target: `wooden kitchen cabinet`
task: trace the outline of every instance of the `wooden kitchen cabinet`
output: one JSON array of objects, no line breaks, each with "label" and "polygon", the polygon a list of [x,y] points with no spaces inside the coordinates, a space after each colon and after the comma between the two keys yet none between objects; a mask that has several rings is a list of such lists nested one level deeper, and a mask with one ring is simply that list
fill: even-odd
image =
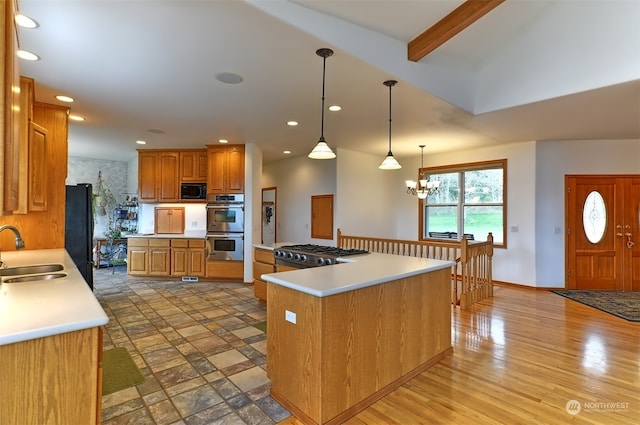
[{"label": "wooden kitchen cabinet", "polygon": [[179,168],[179,153],[175,152],[159,152],[158,157],[159,164],[158,191],[158,202],[175,202],[179,200],[180,196],[180,187],[178,178]]},{"label": "wooden kitchen cabinet", "polygon": [[205,240],[199,239],[171,239],[171,255],[172,259],[171,266],[171,276],[194,276],[203,277],[206,275],[205,264]]},{"label": "wooden kitchen cabinet", "polygon": [[127,272],[132,275],[169,276],[171,270],[170,243],[170,239],[146,238],[128,238],[128,247]]},{"label": "wooden kitchen cabinet", "polygon": [[2,396],[2,402],[0,406],[0,424],[101,424],[102,378],[102,328],[96,327],[86,329],[49,336],[0,346],[0,392]]},{"label": "wooden kitchen cabinet", "polygon": [[180,234],[184,233],[185,225],[185,211],[184,207],[156,207],[155,210],[154,233],[161,234]]},{"label": "wooden kitchen cabinet", "polygon": [[232,145],[230,146],[207,146],[208,163],[207,180],[207,193],[212,194],[239,193],[244,193],[244,185],[245,149],[244,145]]},{"label": "wooden kitchen cabinet", "polygon": [[149,275],[149,259],[148,261],[149,248],[148,239],[144,238],[128,238],[127,259],[127,273],[131,275]]},{"label": "wooden kitchen cabinet", "polygon": [[244,275],[244,261],[228,261],[206,260],[206,278],[219,279],[242,280]]},{"label": "wooden kitchen cabinet", "polygon": [[171,264],[170,239],[149,239],[149,252],[148,256],[149,262],[149,276],[169,276],[171,273]]},{"label": "wooden kitchen cabinet", "polygon": [[179,179],[180,163],[178,151],[153,150],[138,150],[138,197],[140,202],[175,202],[179,201],[180,193],[180,184]]},{"label": "wooden kitchen cabinet", "polygon": [[2,31],[0,31],[0,43],[4,46],[1,55],[3,66],[0,72],[0,96],[2,100],[0,104],[0,152],[2,156],[0,174],[1,181],[0,190],[0,213],[11,213],[18,209],[18,201],[20,178],[19,160],[20,152],[20,136],[19,132],[20,108],[20,89],[19,61],[16,55],[18,48],[17,30],[14,17],[18,13],[17,0],[6,0],[0,4],[0,18],[2,22]]},{"label": "wooden kitchen cabinet", "polygon": [[48,207],[48,171],[47,162],[48,158],[47,154],[48,148],[47,130],[43,127],[31,122],[29,126],[28,157],[29,170],[28,175],[28,211],[47,211]]},{"label": "wooden kitchen cabinet", "polygon": [[180,167],[180,182],[206,182],[207,180],[208,159],[207,150],[205,149],[199,149],[201,150],[179,151]]},{"label": "wooden kitchen cabinet", "polygon": [[254,296],[265,302],[267,301],[267,283],[260,278],[262,274],[272,273],[276,272],[275,259],[273,250],[269,250],[261,248],[254,248],[253,274]]},{"label": "wooden kitchen cabinet", "polygon": [[157,152],[146,152],[138,150],[138,198],[140,202],[156,202],[158,198],[157,195],[157,191],[158,159]]}]

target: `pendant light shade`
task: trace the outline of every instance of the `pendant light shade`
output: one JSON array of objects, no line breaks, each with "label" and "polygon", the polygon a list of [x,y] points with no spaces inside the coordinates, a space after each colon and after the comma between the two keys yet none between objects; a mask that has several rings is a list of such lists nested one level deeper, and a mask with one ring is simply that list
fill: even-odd
[{"label": "pendant light shade", "polygon": [[379,167],[379,169],[386,170],[392,170],[399,169],[402,167],[394,157],[391,148],[391,125],[392,121],[391,114],[391,90],[394,85],[398,82],[394,80],[388,80],[382,83],[389,88],[389,137],[388,154],[382,162]]},{"label": "pendant light shade", "polygon": [[326,58],[333,55],[333,50],[326,48],[321,48],[316,51],[317,55],[323,58],[323,70],[322,93],[321,127],[321,134],[317,144],[308,156],[310,159],[332,159],[336,157],[335,154],[325,141],[323,133],[324,125],[324,117],[325,85],[325,80]]}]

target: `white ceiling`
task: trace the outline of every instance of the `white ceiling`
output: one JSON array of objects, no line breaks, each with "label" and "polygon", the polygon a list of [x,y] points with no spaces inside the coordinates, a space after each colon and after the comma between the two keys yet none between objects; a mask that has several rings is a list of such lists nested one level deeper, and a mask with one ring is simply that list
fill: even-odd
[{"label": "white ceiling", "polygon": [[[320,136],[322,60],[314,51],[324,46],[336,51],[326,62],[326,105],[341,104],[343,111],[325,113],[324,135],[330,146],[385,156],[388,142],[389,89],[381,84],[389,78],[400,81],[392,90],[392,149],[398,159],[419,155],[418,144],[427,144],[426,153],[535,140],[640,139],[640,2],[619,0],[573,2],[561,0],[508,0],[418,63],[407,61],[406,43],[461,4],[461,0],[363,0],[359,1],[211,0],[19,0],[20,11],[39,22],[39,29],[19,29],[20,47],[42,56],[39,62],[20,61],[22,75],[36,79],[36,100],[60,104],[53,96],[60,93],[76,98],[70,112],[86,117],[86,122],[69,124],[69,154],[73,156],[127,161],[135,157],[136,140],[147,140],[146,148],[199,148],[223,138],[232,143],[254,143],[263,150],[265,162],[281,159],[286,148],[295,156],[308,154]],[[215,79],[222,72],[238,73],[245,81],[230,86]],[[299,127],[287,127],[287,120],[299,121]]]}]

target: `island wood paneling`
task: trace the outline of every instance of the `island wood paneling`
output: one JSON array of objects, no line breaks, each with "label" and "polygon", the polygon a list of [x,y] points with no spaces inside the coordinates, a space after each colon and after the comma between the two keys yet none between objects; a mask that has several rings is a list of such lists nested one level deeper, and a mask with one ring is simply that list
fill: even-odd
[{"label": "island wood paneling", "polygon": [[[38,211],[21,214],[6,215],[2,217],[2,224],[13,224],[19,229],[24,240],[26,249],[47,249],[64,248],[65,216],[65,201],[66,197],[65,184],[67,175],[68,151],[67,147],[68,127],[68,112],[69,108],[45,103],[33,102],[33,121],[47,130],[47,153],[43,171],[46,173],[47,211]],[[0,234],[0,246],[2,251],[15,250],[15,237],[11,231],[5,231]]]},{"label": "island wood paneling", "polygon": [[97,327],[0,346],[0,392],[2,399],[0,406],[0,424],[100,424],[101,378],[100,362],[102,348],[101,329]]},{"label": "island wood paneling", "polygon": [[[272,383],[271,395],[305,423],[314,424],[340,423],[375,401],[451,352],[451,338],[450,269],[436,271],[326,297],[317,297],[274,284],[268,283],[267,318],[268,373]],[[296,313],[296,325],[285,320],[285,309]]]},{"label": "island wood paneling", "polygon": [[[639,322],[631,322],[544,290],[518,287],[514,286],[496,286],[494,297],[481,301],[468,310],[452,308],[453,354],[434,365],[344,423],[344,425],[419,424],[446,424],[467,425],[490,424],[546,424],[637,425],[640,414],[638,370],[638,355],[640,351]],[[582,410],[571,415],[566,408],[570,399],[581,403]],[[301,425],[305,423],[292,415],[278,425]]]}]

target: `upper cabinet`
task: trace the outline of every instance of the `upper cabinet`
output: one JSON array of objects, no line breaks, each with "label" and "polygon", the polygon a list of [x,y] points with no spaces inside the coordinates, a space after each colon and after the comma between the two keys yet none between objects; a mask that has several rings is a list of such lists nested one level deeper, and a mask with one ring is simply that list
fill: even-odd
[{"label": "upper cabinet", "polygon": [[245,149],[244,145],[232,145],[228,146],[207,146],[208,160],[207,187],[207,193],[212,194],[237,193],[244,193],[244,178],[245,156]]},{"label": "upper cabinet", "polygon": [[178,178],[179,168],[179,152],[159,152],[158,158],[159,162],[158,194],[158,202],[174,202],[179,200],[180,194],[180,186]]},{"label": "upper cabinet", "polygon": [[181,182],[207,182],[207,170],[208,164],[207,151],[205,148],[200,150],[180,151],[179,155],[180,165],[180,178]]},{"label": "upper cabinet", "polygon": [[20,103],[20,86],[19,65],[16,54],[18,48],[17,31],[15,24],[14,17],[17,12],[17,6],[14,0],[7,0],[0,3],[0,20],[2,24],[2,31],[0,31],[0,42],[3,48],[0,54],[2,65],[0,69],[0,96],[2,100],[0,104],[0,154],[2,154],[2,160],[0,164],[0,213],[11,213],[18,210],[19,178],[19,160],[20,150],[19,127]]},{"label": "upper cabinet", "polygon": [[208,194],[244,193],[245,145],[232,145],[230,146],[207,146],[207,149],[178,150],[158,150],[148,149],[138,150],[138,193],[139,201],[145,203],[180,202],[189,202],[180,199],[180,187],[182,182],[206,182]]},{"label": "upper cabinet", "polygon": [[180,155],[178,151],[151,150],[138,150],[138,194],[140,202],[177,202],[179,199],[179,163]]}]

